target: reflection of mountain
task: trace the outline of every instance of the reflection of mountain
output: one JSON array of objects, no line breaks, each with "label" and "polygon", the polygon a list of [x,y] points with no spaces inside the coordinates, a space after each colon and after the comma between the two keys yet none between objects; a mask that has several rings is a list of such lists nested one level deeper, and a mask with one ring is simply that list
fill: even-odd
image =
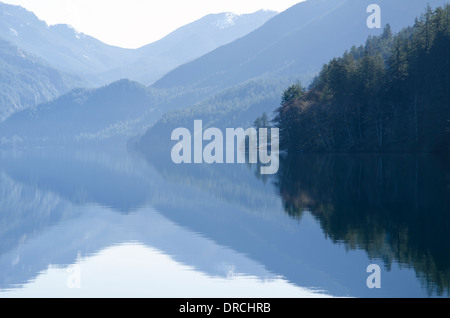
[{"label": "reflection of mountain", "polygon": [[[260,238],[258,227],[266,227],[271,223],[255,215],[246,216],[244,210],[236,209],[200,190],[192,190],[190,186],[180,186],[166,182],[135,161],[129,162],[116,154],[111,157],[82,154],[52,158],[43,154],[21,155],[13,155],[12,161],[2,159],[2,167],[13,179],[3,174],[1,181],[2,197],[0,201],[1,224],[12,222],[0,235],[8,244],[0,248],[1,289],[24,283],[52,264],[72,264],[79,255],[86,256],[96,253],[107,247],[126,242],[141,242],[157,248],[178,260],[210,275],[225,277],[232,271],[267,279],[275,278],[274,272],[268,271],[266,264],[255,262],[249,254],[244,255],[238,246],[248,241],[253,241],[243,251],[258,248],[259,239],[252,238],[252,233]],[[139,205],[140,198],[124,191],[129,184],[125,181],[129,177],[136,183],[147,177],[150,185],[139,184],[143,191],[148,191],[148,200],[160,208],[163,214],[180,221],[192,219],[185,224],[172,221],[149,208],[138,208],[128,214],[110,213],[122,206],[122,200],[134,201],[133,206]],[[117,192],[108,194],[107,199],[117,197],[116,202],[105,201],[104,190],[96,189],[95,179],[111,181],[111,188],[116,188]],[[235,229],[244,228],[246,224],[253,224],[254,229],[248,229],[233,236],[231,248],[225,246],[212,233],[216,233],[225,238]],[[32,201],[29,197],[36,197],[32,205],[32,211],[28,211],[29,205],[22,203]],[[196,233],[196,229],[209,228],[208,233]],[[28,217],[18,217],[17,209]],[[122,183],[114,175],[121,175]],[[110,204],[113,210],[102,205]],[[105,171],[111,177],[105,178]],[[83,199],[77,193],[84,193]],[[28,165],[30,170],[22,170]]]},{"label": "reflection of mountain", "polygon": [[[2,160],[2,169],[19,184],[6,179],[4,195],[10,197],[15,188],[22,187],[31,191],[37,187],[40,196],[49,191],[48,199],[52,197],[63,202],[57,207],[53,204],[42,206],[43,213],[39,213],[32,221],[34,228],[27,226],[30,221],[25,218],[17,219],[17,225],[5,237],[17,237],[1,254],[2,275],[6,275],[4,283],[22,283],[51,264],[71,264],[79,251],[84,255],[95,253],[108,246],[125,241],[140,241],[159,248],[173,257],[214,275],[214,266],[211,262],[211,249],[195,251],[198,245],[188,246],[193,241],[179,236],[180,227],[229,248],[218,252],[218,259],[222,258],[222,263],[236,265],[236,259],[220,256],[222,252],[230,249],[259,263],[271,273],[283,276],[300,286],[325,286],[337,294],[346,295],[350,293],[342,282],[327,281],[328,275],[304,263],[296,252],[291,256],[292,242],[303,239],[298,237],[299,231],[280,211],[281,207],[275,208],[277,197],[270,188],[266,186],[265,197],[258,191],[252,195],[253,187],[260,190],[264,187],[255,180],[251,172],[246,175],[247,167],[241,166],[245,170],[236,171],[235,177],[240,175],[241,189],[233,189],[232,174],[220,182],[226,171],[211,171],[194,178],[187,170],[182,179],[172,178],[169,171],[165,171],[166,181],[133,160],[129,161],[113,153],[111,158],[86,155],[69,155],[52,158],[48,153],[39,155],[25,154]],[[109,206],[118,211],[127,206],[132,208],[146,201],[155,207],[168,219],[179,226],[178,230],[166,228],[147,214],[146,209],[138,208],[127,214],[111,213],[110,209],[96,206]],[[77,218],[57,224],[46,222],[46,215],[71,214]],[[127,191],[129,177],[140,187],[144,196],[132,195],[133,188]],[[5,209],[2,205],[2,219],[9,220],[16,212],[12,209]],[[215,176],[218,185],[212,192],[207,177]],[[237,267],[250,275],[257,274],[254,267],[242,268],[242,263]],[[244,193],[238,194],[248,182],[252,185]],[[96,184],[96,180],[109,180],[108,184]],[[22,209],[19,203],[24,197],[18,197],[17,208]],[[164,240],[165,235],[173,236],[173,240]],[[264,207],[269,201],[271,208]],[[253,197],[258,200],[248,200]]]},{"label": "reflection of mountain", "polygon": [[[12,221],[14,225],[1,232],[2,238],[12,238],[0,250],[0,272],[4,273],[2,284],[23,283],[51,264],[73,264],[79,251],[83,256],[94,254],[109,246],[132,241],[153,246],[177,260],[195,267],[211,275],[223,275],[217,272],[216,263],[237,264],[240,271],[250,275],[279,275],[298,286],[318,288],[337,296],[423,296],[424,292],[412,270],[398,268],[395,257],[389,272],[383,272],[383,288],[377,292],[365,288],[366,275],[365,270],[370,261],[365,254],[365,248],[347,251],[340,238],[335,241],[325,240],[320,226],[310,213],[305,212],[301,220],[293,219],[284,213],[281,200],[269,180],[264,184],[255,177],[254,167],[243,165],[208,165],[177,166],[166,160],[159,161],[150,157],[151,168],[138,158],[120,153],[84,153],[64,152],[60,150],[52,154],[49,150],[44,153],[3,154],[1,161],[2,173],[2,196],[0,209],[1,225]],[[424,238],[423,246],[429,248],[434,257],[442,252],[441,246],[429,247],[435,240]],[[401,219],[387,218],[387,229],[402,226]],[[28,213],[25,202],[33,202],[33,218],[17,217]],[[410,230],[411,240],[420,241],[423,232]],[[303,163],[313,175],[318,175],[313,161]],[[445,268],[445,255],[441,260],[433,261],[438,269]],[[350,220],[343,218],[349,227],[360,228]],[[192,244],[198,237],[207,238],[203,243]],[[414,257],[403,263],[412,267]],[[214,251],[214,260],[208,257],[211,247]],[[317,217],[315,206],[310,205],[313,215]],[[259,266],[246,266],[248,260]],[[380,227],[386,225],[375,218]],[[317,202],[326,202],[326,191],[323,199]],[[390,170],[384,166],[384,173]],[[355,217],[355,222],[363,222]]]},{"label": "reflection of mountain", "polygon": [[342,242],[350,249],[364,249],[371,258],[381,259],[389,269],[395,261],[415,269],[418,275],[431,293],[441,294],[450,292],[450,192],[450,169],[447,158],[440,158],[431,156],[391,155],[380,156],[372,155],[349,156],[343,155],[298,155],[286,158],[282,161],[277,183],[287,213],[296,219],[300,218],[306,209],[311,211],[329,238],[335,242]]},{"label": "reflection of mountain", "polygon": [[130,166],[128,161],[123,161],[123,156],[115,158],[111,162],[111,157],[102,158],[102,154],[94,152],[95,156],[69,151],[65,152],[48,150],[44,152],[38,151],[24,155],[6,156],[0,159],[2,169],[6,171],[8,175],[18,182],[49,191],[75,204],[82,204],[91,203],[109,207],[121,213],[128,213],[144,205],[147,201],[150,178],[146,180],[144,176],[139,174],[138,166]]},{"label": "reflection of mountain", "polygon": [[[281,273],[294,282],[300,284],[310,282],[312,286],[326,286],[326,290],[341,291],[344,285],[350,295],[372,295],[359,284],[356,272],[368,262],[365,257],[361,258],[341,250],[343,239],[332,239],[333,245],[328,247],[322,238],[311,235],[311,226],[310,214],[305,211],[309,207],[313,216],[317,219],[315,205],[304,205],[305,212],[302,219],[294,218],[294,225],[280,217],[276,193],[270,185],[270,180],[264,180],[268,186],[255,185],[254,168],[236,165],[172,165],[169,159],[158,160],[156,155],[148,155],[148,160],[165,178],[193,189],[201,189],[202,193],[211,195],[222,204],[230,205],[229,209],[222,213],[217,205],[206,211],[199,208],[192,210],[186,207],[181,214],[177,202],[160,207],[164,214],[179,223],[216,240],[243,252],[264,263],[275,272]],[[390,264],[386,267],[389,272],[384,274],[389,281],[378,295],[402,296],[413,295],[412,289],[408,291],[401,287],[409,283],[401,281],[394,282],[398,277],[398,263],[408,268],[415,266],[413,257],[405,259],[394,256]],[[448,269],[447,264],[448,236],[443,229],[449,224],[446,220],[439,233],[439,238],[423,240],[421,247],[428,248],[438,256],[439,267],[434,273],[445,279]],[[316,157],[310,157],[311,160],[305,159],[304,172],[308,179],[315,180],[319,171],[310,167],[315,165]],[[401,218],[387,219],[386,231],[402,226]],[[422,235],[429,235],[421,231],[409,232],[415,243],[422,241]],[[447,220],[441,206],[430,218]],[[344,228],[352,225],[352,220],[336,218],[336,222]],[[376,262],[386,255],[369,253],[370,262]],[[378,210],[379,205],[373,205],[371,212],[382,219],[384,214]],[[402,194],[398,194],[398,208],[407,211],[408,205],[402,205]],[[356,246],[352,250],[366,254],[367,246]],[[343,191],[347,189],[328,180],[330,189],[338,188]],[[298,194],[299,199],[310,202],[307,192]],[[435,287],[432,276],[424,279],[429,287]],[[364,216],[361,211],[361,219],[355,218],[353,222],[361,222],[360,227],[364,226]],[[327,200],[317,200],[317,206],[327,206]],[[284,162],[283,173],[289,174],[290,166]],[[310,280],[301,275],[312,269]],[[322,195],[321,184],[315,184],[317,192]],[[441,183],[435,190],[443,191],[445,187]],[[285,210],[290,210],[284,199]],[[424,164],[433,165],[424,158]],[[381,205],[386,198],[379,197]],[[327,276],[325,280],[318,279],[322,275]],[[425,216],[417,211],[418,218]],[[369,245],[378,242],[370,240]],[[218,224],[217,216],[222,219]],[[202,199],[202,205],[208,201]],[[399,251],[400,255],[408,251]],[[324,225],[319,218],[320,226]],[[416,250],[415,256],[421,252]],[[340,286],[332,285],[332,281]],[[401,175],[398,183],[402,182]],[[430,220],[431,223],[439,221]],[[355,212],[359,211],[357,206]]]},{"label": "reflection of mountain", "polygon": [[[10,288],[17,288],[35,278],[39,274],[48,269],[49,265],[56,266],[66,266],[95,255],[108,248],[134,242],[156,249],[162,254],[167,255],[175,261],[190,266],[193,270],[202,272],[211,277],[218,277],[225,278],[229,275],[241,275],[246,274],[261,280],[269,280],[277,279],[276,275],[267,271],[263,264],[259,264],[245,256],[186,229],[172,222],[150,208],[143,208],[130,215],[121,215],[112,213],[108,208],[93,206],[76,207],[64,201],[66,213],[72,212],[72,218],[51,226],[41,226],[38,232],[26,237],[24,232],[16,229],[12,232],[24,235],[23,240],[13,250],[6,250],[0,249],[0,291],[4,291]],[[153,285],[144,287],[154,294],[158,294]],[[121,294],[128,295],[126,290],[116,290]],[[158,273],[146,273],[143,268],[142,273],[148,275],[158,275]],[[56,211],[49,207],[48,212]],[[172,280],[169,284],[177,284]],[[136,293],[133,289],[130,294]],[[128,272],[121,275],[126,276]],[[113,283],[113,279],[108,282]]]},{"label": "reflection of mountain", "polygon": [[24,185],[15,182],[1,172],[0,177],[0,235],[0,254],[4,254],[16,248],[20,244],[31,239],[44,228],[49,228],[57,223],[67,219],[76,214],[74,210],[68,213],[67,205],[57,196],[51,193],[37,189],[36,187]]}]

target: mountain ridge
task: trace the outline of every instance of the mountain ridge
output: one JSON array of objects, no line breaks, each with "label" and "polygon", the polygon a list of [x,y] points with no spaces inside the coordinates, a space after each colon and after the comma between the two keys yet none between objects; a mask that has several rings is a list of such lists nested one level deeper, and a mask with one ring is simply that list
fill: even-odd
[{"label": "mountain ridge", "polygon": [[[0,32],[6,40],[33,54],[42,58],[53,67],[69,73],[77,74],[94,85],[104,85],[126,77],[148,85],[152,83],[171,69],[203,55],[219,46],[226,44],[260,26],[277,13],[272,11],[259,11],[252,14],[242,15],[237,15],[233,25],[228,28],[213,28],[204,26],[204,21],[216,17],[216,23],[229,13],[209,15],[179,28],[160,40],[154,42],[137,49],[128,49],[106,44],[91,36],[77,31],[71,26],[66,24],[48,25],[33,13],[19,6],[7,4],[0,2]],[[192,45],[187,41],[182,40],[190,34]],[[171,44],[172,49],[163,47],[167,43]],[[173,39],[175,35],[179,36],[174,43]],[[158,46],[160,51],[158,55]]]},{"label": "mountain ridge", "polygon": [[0,122],[6,119],[12,114],[16,112],[30,107],[34,107],[41,103],[46,102],[65,93],[78,86],[83,86],[85,83],[79,78],[73,75],[64,73],[51,67],[43,60],[0,38]]},{"label": "mountain ridge", "polygon": [[[300,3],[279,14],[270,20],[261,27],[242,38],[238,39],[226,46],[220,47],[213,51],[190,63],[185,64],[171,71],[156,82],[153,87],[165,88],[178,86],[200,88],[217,85],[225,87],[231,83],[236,84],[268,73],[272,76],[302,74],[304,83],[307,79],[307,74],[314,75],[319,72],[321,66],[330,59],[341,54],[352,45],[363,45],[368,35],[380,35],[383,29],[369,29],[365,23],[369,14],[366,9],[374,1],[368,0],[309,0]],[[422,0],[413,0],[409,2],[407,7],[398,1],[377,0],[382,10],[382,25],[390,24],[394,32],[400,31],[401,28],[413,24],[415,18],[419,16],[425,8],[428,1]],[[437,0],[430,4],[434,7],[447,2],[445,0]],[[314,76],[309,76],[310,81]]]},{"label": "mountain ridge", "polygon": [[[243,36],[262,25],[278,13],[273,11],[261,10],[253,13],[237,15],[229,12],[207,15],[193,22],[181,27],[159,40],[141,47],[136,50],[137,57],[135,61],[122,67],[108,71],[109,76],[116,74],[115,77],[124,77],[150,85],[172,69],[189,62],[219,47],[226,45]],[[230,17],[234,20],[231,24],[224,26],[218,25]],[[158,67],[163,64],[162,68]]]}]

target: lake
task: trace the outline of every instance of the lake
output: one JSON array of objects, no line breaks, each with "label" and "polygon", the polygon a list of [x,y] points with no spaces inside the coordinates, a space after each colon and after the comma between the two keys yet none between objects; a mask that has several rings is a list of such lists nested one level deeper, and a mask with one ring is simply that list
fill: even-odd
[{"label": "lake", "polygon": [[[258,165],[174,165],[169,157],[144,157],[131,151],[99,150],[40,149],[2,152],[0,158],[0,297],[287,297],[450,297],[450,165],[448,159],[429,155],[296,155],[281,158],[277,175],[260,175]],[[381,288],[367,288],[368,268],[372,263],[380,266]]]}]

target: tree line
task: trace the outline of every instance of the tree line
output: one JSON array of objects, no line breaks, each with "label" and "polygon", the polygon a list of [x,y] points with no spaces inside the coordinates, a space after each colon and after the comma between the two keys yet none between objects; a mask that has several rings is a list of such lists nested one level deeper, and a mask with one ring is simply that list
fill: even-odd
[{"label": "tree line", "polygon": [[274,123],[280,130],[281,149],[293,152],[450,152],[450,101],[449,88],[450,4],[433,11],[429,6],[412,27],[408,27],[393,35],[390,26],[386,25],[381,36],[370,36],[362,47],[353,47],[341,57],[333,59],[325,65],[307,90],[298,82],[286,89],[282,98],[281,105],[275,112]]}]

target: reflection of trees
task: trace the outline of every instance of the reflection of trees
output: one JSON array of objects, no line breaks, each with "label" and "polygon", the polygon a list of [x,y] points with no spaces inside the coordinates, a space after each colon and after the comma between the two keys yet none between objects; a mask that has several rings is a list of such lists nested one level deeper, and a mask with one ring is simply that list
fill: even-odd
[{"label": "reflection of trees", "polygon": [[429,156],[397,155],[361,155],[357,156],[339,155],[299,155],[282,158],[277,183],[287,214],[299,219],[305,209],[309,209],[319,222],[327,236],[335,242],[343,243],[350,249],[364,249],[370,257],[382,259],[389,270],[394,261],[402,266],[413,267],[430,294],[450,294],[450,168],[447,158],[438,158]]}]

